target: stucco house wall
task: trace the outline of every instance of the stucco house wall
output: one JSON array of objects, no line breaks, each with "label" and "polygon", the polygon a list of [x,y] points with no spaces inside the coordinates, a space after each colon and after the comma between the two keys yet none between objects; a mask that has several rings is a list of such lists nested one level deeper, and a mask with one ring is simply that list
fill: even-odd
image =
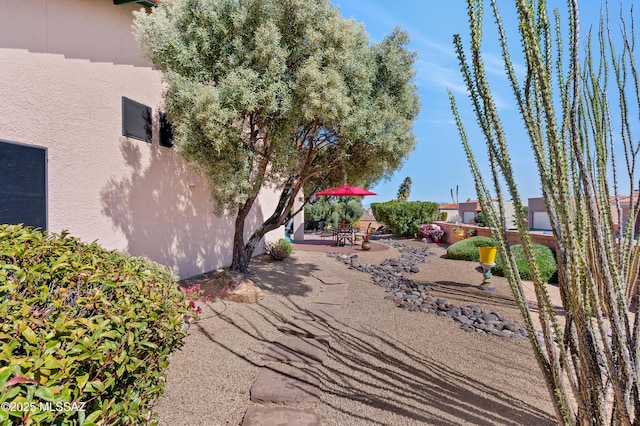
[{"label": "stucco house wall", "polygon": [[447,218],[445,222],[450,223],[458,223],[462,221],[462,219],[460,215],[456,204],[450,203],[446,204],[441,204],[439,207],[439,211],[442,216],[442,212],[447,214]]},{"label": "stucco house wall", "polygon": [[458,208],[459,213],[462,223],[469,224],[475,224],[474,218],[477,213],[481,211],[479,203],[476,199],[475,201],[471,201],[459,203],[459,210]]},{"label": "stucco house wall", "polygon": [[549,217],[544,200],[544,199],[540,197],[534,198],[528,198],[528,220],[529,228],[535,230],[546,231],[552,230]]},{"label": "stucco house wall", "polygon": [[[143,256],[167,265],[182,278],[231,264],[233,219],[214,217],[206,180],[197,174],[170,148],[158,144],[158,114],[162,109],[163,78],[142,57],[131,31],[132,11],[141,8],[138,4],[113,5],[113,0],[0,0],[0,136],[0,140],[47,148],[47,228],[53,232],[67,231],[85,241],[95,241],[109,249],[116,249]],[[153,139],[151,143],[122,136],[122,96],[153,107]],[[248,229],[272,212],[277,200],[273,191],[264,191],[247,221]],[[273,240],[284,236],[282,228],[270,234],[267,239]]]}]

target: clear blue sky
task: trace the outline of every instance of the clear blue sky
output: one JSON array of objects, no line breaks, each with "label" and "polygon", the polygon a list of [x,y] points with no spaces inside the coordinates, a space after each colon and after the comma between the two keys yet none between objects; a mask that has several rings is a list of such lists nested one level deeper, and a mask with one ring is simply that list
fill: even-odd
[{"label": "clear blue sky", "polygon": [[[363,203],[366,207],[372,202],[382,202],[395,199],[399,187],[406,176],[413,180],[409,201],[451,202],[450,190],[459,187],[459,200],[476,199],[474,185],[453,118],[446,89],[454,93],[471,142],[478,156],[485,157],[484,139],[477,129],[476,120],[470,106],[453,47],[453,34],[460,34],[468,48],[468,26],[466,0],[332,0],[340,9],[342,16],[353,19],[364,24],[372,42],[379,42],[398,25],[409,33],[411,40],[409,48],[417,53],[416,80],[423,108],[413,126],[418,146],[401,169],[388,181],[382,181],[370,188],[379,195],[364,198]],[[492,11],[487,1],[485,8],[485,35],[483,44],[486,64],[494,89],[494,93],[508,137],[522,199],[541,196],[539,180],[529,144],[514,103],[514,97],[504,75]],[[513,1],[499,1],[503,21],[511,41],[511,52],[520,52]],[[601,2],[597,0],[581,0],[580,5],[581,27],[584,35],[590,24],[597,30]],[[548,0],[549,10],[556,7],[564,11],[566,2],[559,0]],[[619,13],[619,2],[614,1],[610,3],[612,23]],[[518,71],[523,72],[522,61],[511,53]],[[627,10],[631,0],[622,1]]]}]

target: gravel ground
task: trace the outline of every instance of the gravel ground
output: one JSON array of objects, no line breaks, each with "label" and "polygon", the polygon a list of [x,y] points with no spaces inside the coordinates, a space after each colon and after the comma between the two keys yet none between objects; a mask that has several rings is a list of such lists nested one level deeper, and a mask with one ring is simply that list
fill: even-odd
[{"label": "gravel ground", "polygon": [[[355,271],[320,252],[298,250],[283,262],[271,262],[261,257],[252,262],[253,280],[264,290],[265,298],[260,303],[247,305],[218,301],[203,304],[203,319],[192,326],[184,348],[172,356],[168,372],[166,394],[155,407],[160,416],[160,425],[239,425],[247,408],[253,404],[249,398],[249,391],[263,363],[261,358],[273,340],[282,335],[275,327],[312,303],[323,285],[311,275],[315,271],[330,271],[350,284],[348,297],[340,314],[331,325],[332,337],[329,355],[323,366],[310,371],[320,379],[322,390],[321,404],[298,406],[311,408],[322,417],[324,425],[408,425],[427,424],[450,425],[536,425],[555,424],[552,406],[542,377],[528,342],[465,332],[452,319],[397,308],[388,300],[384,289],[375,285],[367,274]],[[494,277],[497,292],[483,292],[476,287],[482,280],[476,264],[444,258],[444,248],[431,244],[429,259],[412,278],[432,285],[434,294],[448,298],[454,304],[481,304],[483,310],[495,310],[508,319],[521,324],[520,315],[512,300],[506,279]],[[390,248],[382,251],[357,253],[360,261],[376,265],[388,258],[399,258],[398,250]],[[406,240],[407,244],[425,244]]]}]

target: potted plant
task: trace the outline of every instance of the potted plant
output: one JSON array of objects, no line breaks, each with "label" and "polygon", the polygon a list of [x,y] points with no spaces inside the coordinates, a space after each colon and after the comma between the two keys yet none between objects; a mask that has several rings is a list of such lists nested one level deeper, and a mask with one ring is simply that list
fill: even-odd
[{"label": "potted plant", "polygon": [[431,232],[431,237],[434,243],[439,243],[444,235],[444,231],[441,229],[436,229]]},{"label": "potted plant", "polygon": [[420,229],[421,234],[425,239],[427,243],[432,241],[437,243],[440,242],[444,234],[444,232],[440,226],[436,224],[431,223],[429,224],[423,224]]},{"label": "potted plant", "polygon": [[462,228],[458,227],[454,227],[453,230],[454,235],[459,238],[463,238],[464,236],[464,231]]},{"label": "potted plant", "polygon": [[494,291],[497,289],[493,286],[492,279],[492,274],[491,270],[495,265],[495,260],[497,252],[497,247],[493,246],[484,247],[480,246],[482,247],[478,247],[480,260],[480,264],[483,270],[483,281],[480,286],[481,290]]},{"label": "potted plant", "polygon": [[476,236],[477,235],[477,231],[474,229],[469,229],[467,232],[467,236],[470,237]]},{"label": "potted plant", "polygon": [[362,244],[362,249],[365,251],[367,251],[371,249],[370,242],[369,244],[371,233],[371,229],[369,226],[366,230],[365,236],[364,236]]}]

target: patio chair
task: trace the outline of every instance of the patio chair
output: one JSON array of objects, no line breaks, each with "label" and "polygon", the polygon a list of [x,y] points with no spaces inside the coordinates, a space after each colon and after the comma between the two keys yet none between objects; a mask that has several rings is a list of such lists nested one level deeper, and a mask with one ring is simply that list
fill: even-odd
[{"label": "patio chair", "polygon": [[349,223],[341,223],[336,233],[336,245],[345,245],[348,241],[352,246],[354,245],[355,235],[352,225]]}]

